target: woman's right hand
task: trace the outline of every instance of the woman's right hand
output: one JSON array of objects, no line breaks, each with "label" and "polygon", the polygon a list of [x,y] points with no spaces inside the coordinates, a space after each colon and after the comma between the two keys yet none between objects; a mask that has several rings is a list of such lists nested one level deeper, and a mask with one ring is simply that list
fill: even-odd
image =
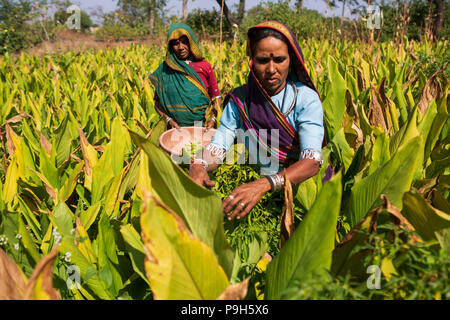
[{"label": "woman's right hand", "polygon": [[202,164],[191,164],[190,166],[189,175],[196,183],[202,186],[208,187],[212,187],[215,186],[215,182],[211,181],[207,172],[203,166]]},{"label": "woman's right hand", "polygon": [[178,129],[181,127],[176,123],[178,122],[176,122],[172,119],[168,122],[168,126],[169,124],[171,128],[175,128]]}]

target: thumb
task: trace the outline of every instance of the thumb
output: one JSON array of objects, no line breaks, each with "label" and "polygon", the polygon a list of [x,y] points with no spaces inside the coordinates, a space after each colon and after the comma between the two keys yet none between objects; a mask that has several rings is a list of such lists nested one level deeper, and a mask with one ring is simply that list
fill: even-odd
[{"label": "thumb", "polygon": [[204,182],[206,186],[210,187],[214,187],[215,186],[215,182],[212,181],[208,178],[206,178]]}]

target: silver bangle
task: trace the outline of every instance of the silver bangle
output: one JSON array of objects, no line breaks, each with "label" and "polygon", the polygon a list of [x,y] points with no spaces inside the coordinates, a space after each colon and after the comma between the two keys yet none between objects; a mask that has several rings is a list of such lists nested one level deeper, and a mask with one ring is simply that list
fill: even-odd
[{"label": "silver bangle", "polygon": [[208,121],[212,121],[216,122],[216,118],[217,117],[213,116],[211,117],[206,121],[210,122]]},{"label": "silver bangle", "polygon": [[284,176],[280,176],[279,174],[274,174],[266,176],[268,178],[271,185],[271,192],[275,192],[279,191],[284,187],[285,181]]},{"label": "silver bangle", "polygon": [[211,101],[211,103],[215,101],[217,99],[221,98],[221,96],[219,95],[217,96],[215,96]]},{"label": "silver bangle", "polygon": [[303,159],[309,159],[318,161],[320,166],[322,166],[323,162],[323,159],[321,151],[310,149],[306,149],[300,152],[300,160]]},{"label": "silver bangle", "polygon": [[173,120],[171,117],[167,116],[166,119],[166,124],[167,124],[172,120]]},{"label": "silver bangle", "polygon": [[217,163],[221,163],[225,157],[226,155],[226,150],[225,150],[214,145],[208,144],[205,149],[209,151],[212,155],[212,156],[218,160]]},{"label": "silver bangle", "polygon": [[208,164],[206,160],[199,158],[195,158],[192,163],[193,164],[203,164],[204,169],[207,171],[208,167]]}]

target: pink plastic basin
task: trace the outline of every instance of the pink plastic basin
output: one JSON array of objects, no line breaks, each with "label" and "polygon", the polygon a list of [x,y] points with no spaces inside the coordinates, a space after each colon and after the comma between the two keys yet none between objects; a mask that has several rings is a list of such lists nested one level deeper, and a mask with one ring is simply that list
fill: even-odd
[{"label": "pink plastic basin", "polygon": [[188,149],[191,143],[200,144],[204,147],[211,141],[217,129],[210,129],[208,130],[204,127],[193,127],[181,127],[178,129],[174,128],[166,131],[160,136],[159,141],[161,147],[167,152],[173,155],[181,156],[183,147]]}]

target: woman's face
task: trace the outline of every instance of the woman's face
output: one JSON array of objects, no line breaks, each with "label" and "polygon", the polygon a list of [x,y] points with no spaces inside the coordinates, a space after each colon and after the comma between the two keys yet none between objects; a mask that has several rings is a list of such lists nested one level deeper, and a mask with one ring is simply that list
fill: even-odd
[{"label": "woman's face", "polygon": [[188,37],[183,35],[179,39],[173,40],[170,41],[170,44],[174,53],[179,59],[183,60],[187,59],[190,55],[190,49]]},{"label": "woman's face", "polygon": [[254,48],[253,59],[253,69],[256,76],[265,90],[271,96],[278,94],[284,87],[289,73],[290,61],[288,47],[282,40],[269,36],[259,41]]}]

